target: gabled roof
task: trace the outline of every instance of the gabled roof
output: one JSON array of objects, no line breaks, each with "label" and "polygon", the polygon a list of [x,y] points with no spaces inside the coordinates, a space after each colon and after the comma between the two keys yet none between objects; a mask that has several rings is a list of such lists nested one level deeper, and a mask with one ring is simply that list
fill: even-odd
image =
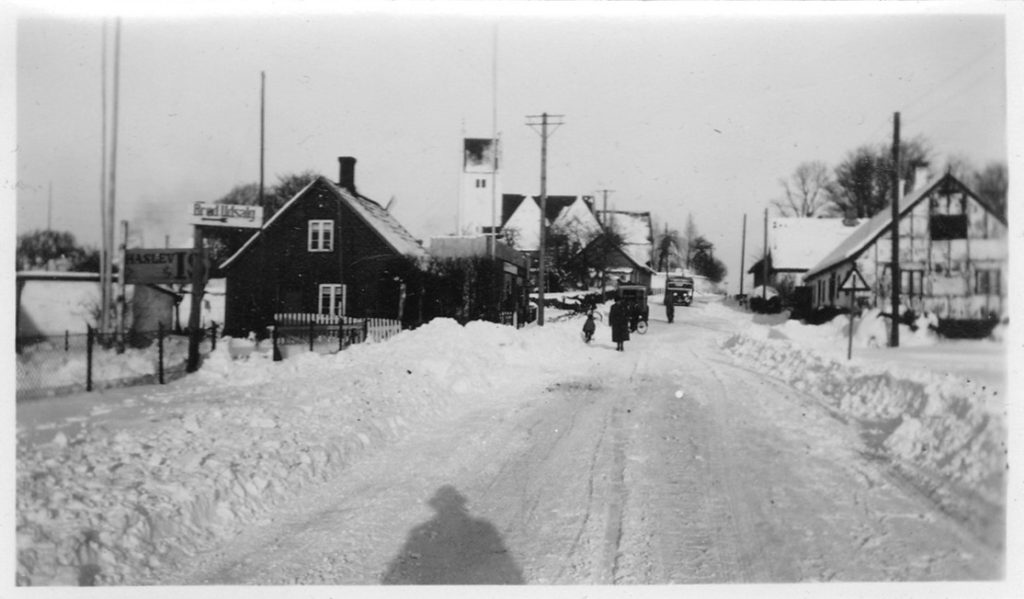
[{"label": "gabled roof", "polygon": [[[637,261],[635,257],[623,246],[616,246],[611,249],[617,252],[621,255],[626,258],[629,263],[635,268],[641,271],[645,271],[652,274],[656,272],[648,265]],[[596,237],[580,251],[579,255],[588,254],[596,250],[599,245],[607,244],[607,237],[603,234]]]},{"label": "gabled roof", "polygon": [[[875,215],[859,227],[804,275],[805,279],[839,264],[856,259],[864,250],[889,230],[892,222],[891,208],[887,207]],[[982,200],[954,176],[948,173],[934,177],[915,191],[903,197],[897,210],[900,220],[921,201],[927,197],[935,190],[941,187],[950,186],[969,195],[1003,223],[1001,218],[986,201]]]},{"label": "gabled roof", "polygon": [[[772,269],[778,271],[804,271],[816,265],[826,254],[853,233],[867,219],[858,219],[849,226],[843,218],[807,218],[779,217],[770,221],[768,246]],[[759,260],[748,272],[752,272],[754,268],[761,264]]]},{"label": "gabled roof", "polygon": [[[548,221],[552,222],[557,219],[560,213],[566,208],[573,204],[577,200],[578,196],[559,195],[547,195],[545,205],[545,216]],[[540,196],[527,196],[520,194],[502,194],[502,224],[506,223],[524,200],[528,197],[540,207]]]},{"label": "gabled roof", "polygon": [[601,223],[608,223],[609,219],[614,223],[613,228],[622,236],[623,242],[622,249],[629,254],[632,260],[644,265],[652,259],[653,245],[653,232],[650,212],[646,212],[611,210],[597,210],[597,214]]},{"label": "gabled roof", "polygon": [[428,254],[415,239],[388,211],[372,200],[341,187],[322,176],[318,176],[295,195],[280,209],[233,255],[220,265],[221,270],[227,268],[240,256],[249,250],[261,235],[265,234],[280,217],[287,212],[316,184],[320,184],[330,191],[340,201],[347,205],[389,246],[397,253],[418,258],[425,258]]}]

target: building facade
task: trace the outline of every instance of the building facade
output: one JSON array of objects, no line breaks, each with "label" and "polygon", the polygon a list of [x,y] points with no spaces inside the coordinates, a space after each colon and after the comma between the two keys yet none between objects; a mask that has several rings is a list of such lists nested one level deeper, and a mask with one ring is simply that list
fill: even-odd
[{"label": "building facade", "polygon": [[225,305],[225,333],[230,335],[261,334],[273,323],[275,314],[292,313],[398,318],[410,313],[404,309],[406,303],[415,301],[416,286],[407,289],[406,281],[414,277],[420,263],[428,257],[426,251],[384,207],[356,192],[354,173],[355,158],[341,157],[338,184],[320,176],[299,192],[264,224],[239,250],[221,265],[227,279]]},{"label": "building facade", "polygon": [[[934,313],[939,319],[960,320],[982,320],[1001,319],[1008,316],[1007,289],[1008,260],[1007,223],[1000,214],[954,176],[947,174],[930,180],[904,197],[899,204],[898,234],[901,310]],[[863,306],[886,308],[891,303],[891,210],[887,208],[867,221],[805,274],[805,283],[811,287],[813,308],[849,307],[852,300]],[[855,293],[855,299],[840,287],[855,269],[870,290]]]}]

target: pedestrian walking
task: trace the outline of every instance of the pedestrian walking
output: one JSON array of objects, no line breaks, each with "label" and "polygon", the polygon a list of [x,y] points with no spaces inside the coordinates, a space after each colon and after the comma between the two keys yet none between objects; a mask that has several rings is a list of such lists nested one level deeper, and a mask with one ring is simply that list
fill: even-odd
[{"label": "pedestrian walking", "polygon": [[596,326],[595,324],[593,310],[591,309],[587,314],[583,327],[584,339],[586,343],[590,342],[594,334]]},{"label": "pedestrian walking", "polygon": [[616,351],[624,351],[624,342],[629,340],[629,335],[630,317],[628,308],[625,302],[621,298],[617,298],[611,307],[608,315],[609,321],[612,331],[612,339],[616,344]]},{"label": "pedestrian walking", "polygon": [[674,297],[672,293],[667,293],[665,300],[665,306],[667,321],[670,323],[672,323],[674,319]]}]

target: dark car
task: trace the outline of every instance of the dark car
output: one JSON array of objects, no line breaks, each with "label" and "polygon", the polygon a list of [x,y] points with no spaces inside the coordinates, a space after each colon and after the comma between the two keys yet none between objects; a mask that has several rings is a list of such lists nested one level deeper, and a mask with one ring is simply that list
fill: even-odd
[{"label": "dark car", "polygon": [[692,304],[694,289],[694,282],[692,277],[679,276],[681,277],[669,277],[666,282],[665,301],[666,305],[670,302],[674,305],[688,306]]}]

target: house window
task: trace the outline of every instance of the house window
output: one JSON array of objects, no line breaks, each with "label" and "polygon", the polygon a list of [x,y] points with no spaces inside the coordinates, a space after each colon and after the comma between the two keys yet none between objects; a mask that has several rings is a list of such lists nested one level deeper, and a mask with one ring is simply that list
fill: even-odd
[{"label": "house window", "polygon": [[975,271],[974,289],[974,294],[987,295],[1000,295],[1000,272],[997,268],[992,270],[979,270]]},{"label": "house window", "polygon": [[967,237],[967,214],[962,214],[948,215],[936,214],[930,217],[930,231],[932,240],[941,240],[964,239]]},{"label": "house window", "polygon": [[320,284],[319,289],[318,314],[327,315],[338,316],[343,314],[345,309],[345,289],[343,284]]},{"label": "house window", "polygon": [[487,180],[485,179],[476,179],[475,184],[476,188],[486,188],[487,186]]},{"label": "house window", "polygon": [[901,293],[908,296],[923,296],[923,271],[919,270],[900,269],[901,289]]},{"label": "house window", "polygon": [[333,251],[334,224],[334,220],[310,220],[308,232],[308,250],[311,252],[324,252]]}]

